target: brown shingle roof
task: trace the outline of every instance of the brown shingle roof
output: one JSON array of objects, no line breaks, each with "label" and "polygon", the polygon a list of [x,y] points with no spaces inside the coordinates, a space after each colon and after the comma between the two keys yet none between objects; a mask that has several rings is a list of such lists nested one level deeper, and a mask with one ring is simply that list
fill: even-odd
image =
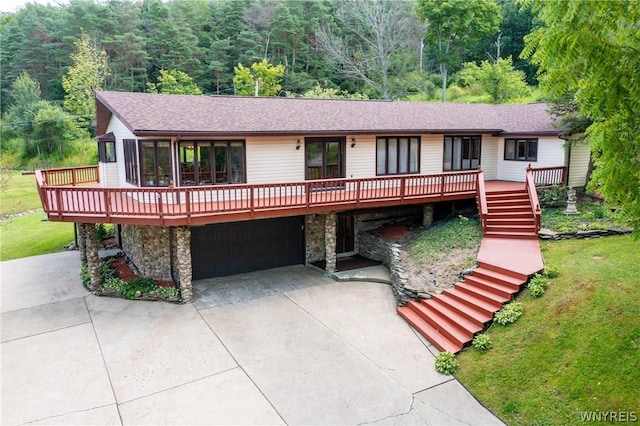
[{"label": "brown shingle roof", "polygon": [[262,134],[298,134],[411,133],[437,133],[470,132],[525,134],[557,134],[544,104],[497,105],[358,100],[282,98],[196,96],[103,91],[96,94],[98,113],[98,132],[105,132],[109,116],[114,113],[135,135],[176,135],[199,134],[237,135]]}]

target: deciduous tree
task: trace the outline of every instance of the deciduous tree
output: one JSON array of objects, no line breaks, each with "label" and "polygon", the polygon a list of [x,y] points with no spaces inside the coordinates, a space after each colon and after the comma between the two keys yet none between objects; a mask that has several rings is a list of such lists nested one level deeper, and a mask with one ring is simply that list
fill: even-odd
[{"label": "deciduous tree", "polygon": [[503,103],[528,95],[530,90],[525,81],[525,75],[523,71],[515,70],[510,59],[500,58],[497,62],[483,61],[478,65],[474,63],[465,63],[462,70],[458,74],[458,78],[462,81],[465,86],[473,88],[476,85],[482,93],[489,94],[492,103],[496,104]]},{"label": "deciduous tree", "polygon": [[234,83],[237,95],[250,96],[254,95],[261,96],[277,96],[281,89],[281,84],[284,73],[284,65],[271,65],[266,59],[259,62],[255,62],[248,68],[239,63],[234,69],[235,72]]},{"label": "deciduous tree", "polygon": [[543,87],[550,96],[555,97],[572,94],[580,113],[594,122],[585,130],[596,168],[591,179],[591,188],[598,189],[608,201],[617,205],[631,222],[637,233],[640,233],[640,116],[637,111],[640,100],[640,39],[637,34],[640,21],[640,2],[617,0],[602,2],[582,0],[526,0],[525,5],[531,4],[545,26],[527,35],[524,55],[540,66],[540,79]]},{"label": "deciduous tree", "polygon": [[419,18],[428,25],[424,38],[433,53],[442,78],[442,103],[446,100],[447,79],[450,68],[460,64],[463,51],[481,40],[498,32],[502,14],[499,7],[493,0],[419,0],[417,4],[417,13]]},{"label": "deciduous tree", "polygon": [[157,80],[157,83],[147,83],[147,89],[149,93],[183,94],[186,95],[200,95],[203,93],[200,89],[189,75],[179,70],[160,70],[160,75]]},{"label": "deciduous tree", "polygon": [[75,51],[71,56],[72,64],[67,73],[62,79],[62,84],[66,93],[63,105],[68,112],[76,116],[80,125],[87,127],[95,115],[95,92],[103,89],[106,78],[110,73],[107,61],[107,55],[105,51],[93,46],[88,35],[83,34],[75,44]]}]

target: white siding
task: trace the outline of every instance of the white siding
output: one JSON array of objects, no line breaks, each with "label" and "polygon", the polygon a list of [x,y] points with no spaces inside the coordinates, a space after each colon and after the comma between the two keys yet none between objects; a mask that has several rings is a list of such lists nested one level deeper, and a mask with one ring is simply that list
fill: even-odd
[{"label": "white siding", "polygon": [[433,174],[442,173],[443,169],[443,135],[423,134],[421,141],[421,157],[420,174]]},{"label": "white siding", "polygon": [[569,172],[568,187],[583,187],[587,184],[586,179],[589,164],[590,152],[588,145],[585,143],[576,143],[571,146],[571,157],[569,165]]},{"label": "white siding", "polygon": [[[116,139],[116,154],[117,166],[114,172],[110,170],[108,180],[101,181],[101,186],[132,186],[126,182],[124,156],[123,139],[134,139],[136,138],[117,117],[112,116],[108,125],[106,133],[113,132]],[[112,175],[113,172],[116,175]],[[107,184],[104,182],[110,182]]]},{"label": "white siding", "polygon": [[494,180],[498,179],[498,156],[501,156],[503,147],[501,138],[485,134],[482,135],[481,150],[481,165],[484,175],[485,180]]},{"label": "white siding", "polygon": [[[250,137],[246,139],[246,167],[247,183],[292,182],[305,180],[305,160],[304,137],[288,136],[282,137]],[[301,142],[300,150],[295,148],[298,138]]]},{"label": "white siding", "polygon": [[538,139],[538,146],[537,161],[533,162],[525,161],[520,161],[504,160],[504,138],[500,138],[499,148],[497,153],[498,159],[497,163],[498,167],[497,179],[501,180],[523,182],[525,178],[526,169],[529,164],[533,167],[552,167],[564,165],[564,141],[555,137],[543,137]]},{"label": "white siding", "polygon": [[[376,137],[373,135],[356,135],[352,136],[347,136],[346,141],[345,155],[346,167],[346,178],[364,178],[371,177],[376,175]],[[352,138],[356,139],[356,144],[352,149],[351,145]]]},{"label": "white siding", "polygon": [[118,163],[99,163],[100,180],[101,186],[115,187],[120,186],[119,180],[118,167]]}]

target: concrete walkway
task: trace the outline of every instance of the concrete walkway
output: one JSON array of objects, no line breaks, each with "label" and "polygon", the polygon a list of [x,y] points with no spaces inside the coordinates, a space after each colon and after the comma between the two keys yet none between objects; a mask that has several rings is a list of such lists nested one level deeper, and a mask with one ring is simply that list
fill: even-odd
[{"label": "concrete walkway", "polygon": [[[196,304],[179,305],[157,302],[138,302],[92,296],[82,288],[78,274],[80,265],[77,251],[1,262],[1,425],[38,424],[428,424],[477,425],[502,424],[451,377],[435,373],[433,349],[397,315],[389,285],[365,282],[339,283],[326,278],[312,268],[294,267],[196,283]],[[244,285],[247,293],[258,296],[243,298],[233,283]],[[213,295],[217,287],[230,295],[226,300]]]}]

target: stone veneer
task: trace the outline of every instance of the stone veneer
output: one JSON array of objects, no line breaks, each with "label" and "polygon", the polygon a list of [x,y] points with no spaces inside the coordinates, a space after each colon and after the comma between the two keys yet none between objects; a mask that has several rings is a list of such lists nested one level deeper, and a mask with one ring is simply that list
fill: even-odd
[{"label": "stone veneer", "polygon": [[357,234],[360,255],[370,259],[376,260],[382,263],[389,269],[392,285],[392,289],[397,305],[402,306],[411,300],[416,300],[418,296],[417,292],[409,288],[409,277],[405,270],[403,258],[403,253],[400,249],[400,245],[396,243],[386,241],[372,231],[370,232],[362,232]]},{"label": "stone veneer", "polygon": [[193,301],[192,280],[191,236],[191,228],[184,226],[173,228],[174,234],[173,242],[174,246],[173,254],[174,254],[173,264],[178,276],[176,281],[179,285],[181,297],[184,303],[189,303]]},{"label": "stone veneer", "polygon": [[141,275],[149,278],[161,280],[171,280],[170,235],[170,228],[166,227],[123,225],[121,234],[122,238],[122,248]]},{"label": "stone veneer", "polygon": [[337,222],[337,215],[334,211],[325,215],[325,259],[326,265],[325,269],[327,273],[332,273],[336,272],[336,252],[337,238],[336,234]]},{"label": "stone veneer", "polygon": [[306,264],[310,263],[325,260],[325,215],[321,214],[314,214],[312,215],[306,215],[305,220],[305,231],[306,253]]}]

